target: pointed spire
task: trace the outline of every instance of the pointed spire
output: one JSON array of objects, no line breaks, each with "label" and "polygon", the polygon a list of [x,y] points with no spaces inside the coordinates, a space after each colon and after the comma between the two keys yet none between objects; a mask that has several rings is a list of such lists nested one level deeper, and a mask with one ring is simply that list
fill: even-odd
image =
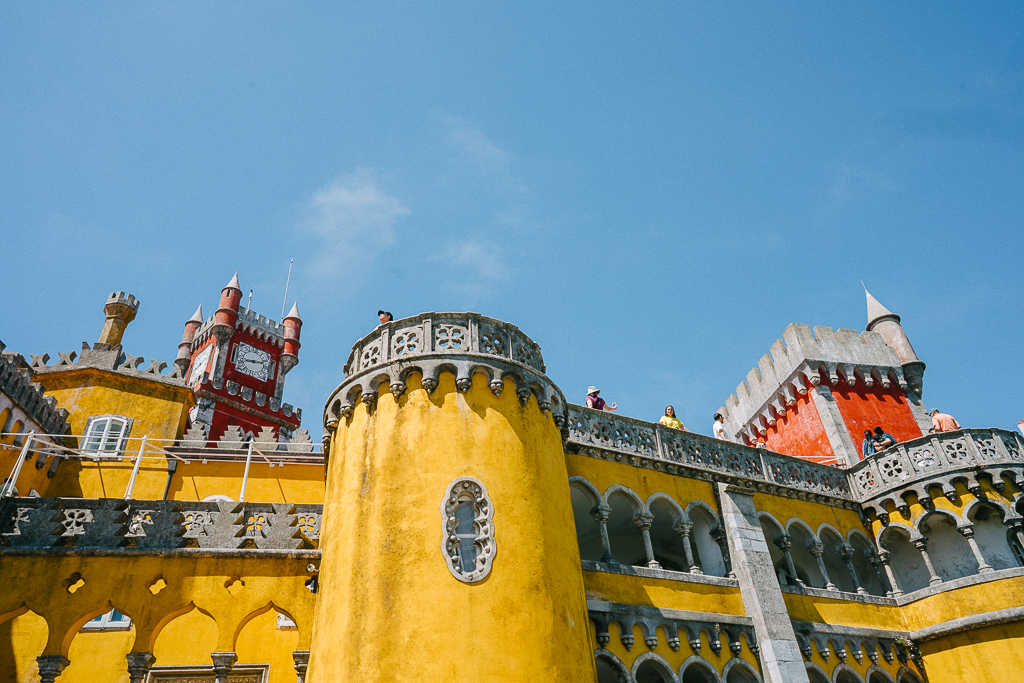
[{"label": "pointed spire", "polygon": [[871,330],[875,324],[884,318],[889,318],[894,319],[897,324],[900,322],[900,317],[887,309],[871,295],[865,287],[866,300],[867,304],[867,315],[868,321],[866,329]]},{"label": "pointed spire", "polygon": [[284,319],[293,318],[301,320],[297,306],[297,301],[295,301],[292,308]]},{"label": "pointed spire", "polygon": [[204,321],[202,309],[201,304],[188,322],[197,322],[201,323]]},{"label": "pointed spire", "polygon": [[226,289],[231,288],[236,289],[240,291],[240,286],[238,278],[237,269],[235,273],[231,280],[225,288]]}]

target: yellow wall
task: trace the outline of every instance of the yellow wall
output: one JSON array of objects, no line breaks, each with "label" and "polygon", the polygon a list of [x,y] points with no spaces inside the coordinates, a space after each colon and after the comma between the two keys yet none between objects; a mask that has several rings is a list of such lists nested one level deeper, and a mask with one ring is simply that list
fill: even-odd
[{"label": "yellow wall", "polygon": [[701,500],[717,511],[712,482],[686,478],[650,469],[635,467],[625,463],[594,458],[572,453],[565,453],[566,463],[569,475],[583,477],[603,493],[612,485],[619,484],[631,489],[646,501],[650,495],[660,492],[667,495],[685,508],[690,501]]},{"label": "yellow wall", "polygon": [[926,642],[920,646],[925,660],[925,668],[931,683],[958,683],[966,681],[991,682],[1015,681],[1024,669],[1024,625],[1019,622],[976,629]]},{"label": "yellow wall", "polygon": [[[91,416],[114,414],[129,417],[134,420],[125,454],[121,460],[87,461],[70,461],[62,463],[43,495],[97,498],[111,498],[124,496],[133,465],[130,459],[138,453],[141,437],[147,436],[155,440],[154,445],[167,446],[182,435],[187,419],[188,410],[195,403],[192,391],[187,387],[170,386],[159,381],[91,368],[77,368],[67,371],[40,373],[36,377],[61,406],[69,411],[69,424],[72,435],[82,435]],[[145,461],[135,485],[133,496],[142,499],[161,499],[166,482],[167,465],[157,460]]]},{"label": "yellow wall", "polygon": [[739,588],[727,587],[687,581],[676,581],[585,570],[584,577],[587,598],[601,601],[693,611],[706,612],[743,616],[745,613]]},{"label": "yellow wall", "polygon": [[[210,664],[210,652],[242,650],[247,658],[257,657],[255,648],[264,650],[261,663],[291,661],[291,649],[308,649],[315,596],[306,589],[308,558],[261,558],[258,562],[239,556],[212,556],[180,551],[169,556],[10,555],[3,558],[4,591],[0,592],[0,672],[17,671],[19,683],[30,673],[38,654],[67,656],[73,662],[60,679],[64,683],[90,683],[97,680],[127,680],[125,655],[130,651],[155,653],[159,665]],[[88,620],[113,608],[130,617],[134,626],[130,632],[79,632]],[[298,630],[285,634],[267,633],[265,615],[279,608],[296,622]],[[261,635],[242,643],[239,636],[256,633]],[[290,680],[275,673],[272,680]]]},{"label": "yellow wall", "polygon": [[[410,378],[408,392],[397,400],[385,390],[371,413],[360,403],[334,434],[321,536],[323,559],[308,682],[336,681],[457,680],[594,683],[595,671],[587,635],[588,619],[560,432],[550,415],[541,414],[534,398],[522,407],[509,380],[499,398],[492,393],[484,376],[477,375],[468,393],[457,393],[453,375],[444,372],[433,395],[421,388],[418,375]],[[489,576],[475,584],[461,583],[448,571],[441,547],[444,536],[440,506],[452,481],[465,474],[482,480],[493,502],[496,555]]]},{"label": "yellow wall", "polygon": [[[324,495],[324,465],[292,464],[272,467],[254,460],[250,468],[245,497],[249,501],[322,504]],[[238,462],[208,462],[204,465],[201,460],[193,459],[188,464],[180,463],[173,477],[168,498],[174,500],[202,500],[213,495],[224,495],[234,500],[239,499],[245,465],[244,461]]]}]

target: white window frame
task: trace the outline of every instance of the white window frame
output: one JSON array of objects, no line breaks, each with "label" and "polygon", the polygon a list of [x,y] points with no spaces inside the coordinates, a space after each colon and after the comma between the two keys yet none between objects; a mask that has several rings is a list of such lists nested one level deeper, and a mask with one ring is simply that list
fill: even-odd
[{"label": "white window frame", "polygon": [[[122,415],[108,414],[106,415],[92,416],[88,419],[82,441],[82,451],[96,458],[115,458],[123,455],[133,423],[133,419]],[[102,421],[106,421],[97,447],[90,448],[89,443],[93,439],[92,432],[94,425]],[[110,437],[110,427],[115,421],[119,421],[123,428],[112,449],[109,442]]]},{"label": "white window frame", "polygon": [[[131,618],[119,612],[115,608],[108,612],[91,620],[82,626],[81,630],[96,631],[123,631],[130,630],[132,626]],[[115,620],[114,614],[121,618]]]}]

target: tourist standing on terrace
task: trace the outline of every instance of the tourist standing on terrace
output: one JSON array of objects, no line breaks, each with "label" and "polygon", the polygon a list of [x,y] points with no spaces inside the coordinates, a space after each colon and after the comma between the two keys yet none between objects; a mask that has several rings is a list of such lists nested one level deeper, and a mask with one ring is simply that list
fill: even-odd
[{"label": "tourist standing on terrace", "polygon": [[607,404],[603,399],[599,397],[600,391],[596,386],[590,386],[587,391],[586,403],[587,407],[597,410],[604,410],[613,411],[617,410],[617,403]]},{"label": "tourist standing on terrace", "polygon": [[728,441],[730,440],[727,435],[724,428],[724,417],[719,413],[715,413],[714,418],[713,433],[715,438],[722,440]]},{"label": "tourist standing on terrace", "polygon": [[667,427],[684,431],[688,431],[677,417],[673,406],[670,405],[665,408],[665,414],[660,418],[659,423]]},{"label": "tourist standing on terrace", "polygon": [[942,413],[938,409],[933,409],[930,413],[932,420],[932,428],[928,431],[931,433],[938,433],[952,431],[961,429],[961,426],[955,418],[948,414]]}]

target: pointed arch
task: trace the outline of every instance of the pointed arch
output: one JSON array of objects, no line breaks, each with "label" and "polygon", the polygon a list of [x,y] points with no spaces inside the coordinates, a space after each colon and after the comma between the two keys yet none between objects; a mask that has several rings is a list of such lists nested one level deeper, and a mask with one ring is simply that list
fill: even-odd
[{"label": "pointed arch", "polygon": [[[674,669],[662,656],[654,652],[644,652],[635,659],[630,673],[637,683],[679,683]],[[661,681],[655,680],[655,676],[661,676]]]},{"label": "pointed arch", "polygon": [[633,679],[629,670],[619,658],[613,653],[605,649],[599,648],[594,651],[595,663],[597,670],[597,683],[633,683]]},{"label": "pointed arch", "polygon": [[[724,666],[721,675],[722,680],[726,683],[746,683],[751,680],[754,683],[762,683],[762,679],[760,675],[752,665],[746,661],[738,657],[734,657]],[[733,680],[729,679],[731,675]]]}]

